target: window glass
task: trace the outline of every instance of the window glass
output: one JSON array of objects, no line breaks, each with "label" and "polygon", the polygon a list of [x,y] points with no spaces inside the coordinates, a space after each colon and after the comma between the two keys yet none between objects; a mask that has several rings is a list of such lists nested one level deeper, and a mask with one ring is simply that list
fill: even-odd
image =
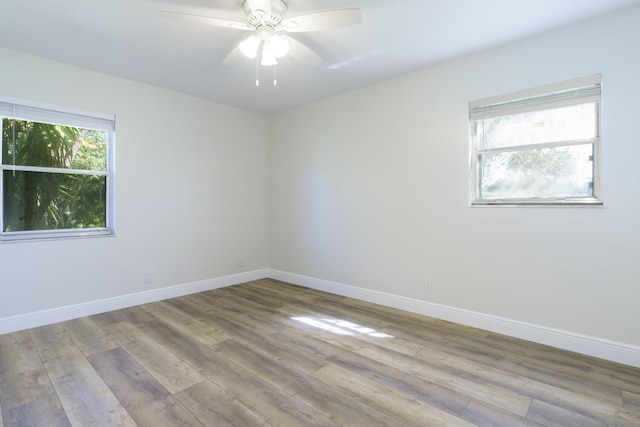
[{"label": "window glass", "polygon": [[106,176],[17,171],[17,172],[5,170],[3,178],[5,187],[4,202],[4,232],[96,228],[106,228]]},{"label": "window glass", "polygon": [[480,147],[485,149],[507,147],[555,142],[562,142],[593,138],[597,137],[597,103],[587,103],[578,105],[509,115],[484,119],[479,130],[479,139]]},{"label": "window glass", "polygon": [[592,181],[593,177],[592,144],[563,147],[537,148],[531,150],[507,151],[485,154],[481,156],[482,180],[480,187],[480,197],[486,199],[568,197],[593,197]]}]

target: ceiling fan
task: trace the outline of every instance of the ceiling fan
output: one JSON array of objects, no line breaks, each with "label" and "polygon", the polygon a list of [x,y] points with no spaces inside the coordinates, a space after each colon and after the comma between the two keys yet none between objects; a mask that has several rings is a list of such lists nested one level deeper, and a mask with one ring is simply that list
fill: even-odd
[{"label": "ceiling fan", "polygon": [[163,17],[193,22],[231,29],[249,31],[253,33],[242,41],[222,62],[226,64],[233,62],[239,52],[265,66],[277,64],[277,59],[288,54],[295,59],[307,65],[314,66],[322,63],[322,58],[307,46],[286,34],[287,33],[309,32],[354,25],[362,22],[360,10],[356,8],[327,10],[285,18],[287,10],[287,5],[284,0],[243,0],[242,6],[246,17],[246,22],[234,21],[220,18],[169,11],[159,11]]}]

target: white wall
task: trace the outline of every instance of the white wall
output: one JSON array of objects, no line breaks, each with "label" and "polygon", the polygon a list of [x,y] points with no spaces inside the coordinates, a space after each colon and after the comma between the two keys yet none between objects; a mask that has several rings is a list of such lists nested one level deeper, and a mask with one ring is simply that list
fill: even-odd
[{"label": "white wall", "polygon": [[[640,143],[638,128],[640,89],[640,6],[579,24],[276,115],[270,120],[270,212],[269,267],[275,270],[425,301],[636,346],[640,344]],[[469,208],[468,101],[602,72],[603,88],[604,208]],[[425,293],[422,283],[425,278],[433,279],[433,292]]]},{"label": "white wall", "polygon": [[[116,173],[117,237],[0,244],[0,330],[20,327],[23,317],[46,321],[29,314],[124,297],[118,304],[126,304],[128,295],[150,292],[154,298],[164,290],[194,283],[220,283],[215,279],[285,272],[384,293],[618,342],[640,347],[640,221],[640,138],[637,131],[640,65],[639,44],[640,6],[615,14],[462,59],[347,94],[269,117],[80,69],[0,48],[0,94],[117,115]],[[467,101],[596,73],[603,74],[604,208],[468,208],[468,168]],[[423,280],[433,279],[433,293],[423,292]],[[153,271],[153,283],[143,284],[144,271]],[[640,367],[640,351],[630,356]],[[245,257],[245,268],[238,268],[239,257]]]},{"label": "white wall", "polygon": [[[267,148],[268,117],[140,84],[68,66],[9,50],[0,48],[0,94],[94,111],[116,113],[116,237],[34,242],[0,243],[0,320],[14,316],[198,282],[267,268]],[[144,271],[152,271],[152,284],[143,283]],[[239,257],[245,257],[245,268],[238,268]]]}]

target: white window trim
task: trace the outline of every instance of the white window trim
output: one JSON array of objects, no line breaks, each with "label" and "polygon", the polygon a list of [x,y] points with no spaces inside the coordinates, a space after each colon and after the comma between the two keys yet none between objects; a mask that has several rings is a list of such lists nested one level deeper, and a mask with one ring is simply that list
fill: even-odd
[{"label": "white window trim", "polygon": [[0,199],[0,243],[9,242],[58,239],[88,237],[111,236],[115,235],[114,195],[115,191],[114,171],[115,167],[115,115],[62,106],[0,95],[0,116],[6,117],[9,112],[15,118],[43,123],[56,124],[107,131],[108,135],[107,146],[107,160],[106,171],[89,171],[79,170],[7,165],[0,163],[0,186],[2,186],[3,170],[13,170],[43,172],[57,172],[73,174],[81,174],[100,175],[106,177],[106,226],[102,227],[82,229],[68,229],[4,232],[2,204]]},{"label": "white window trim", "polygon": [[[602,189],[602,147],[601,136],[602,128],[601,105],[601,74],[588,76],[506,94],[490,97],[469,102],[470,180],[470,207],[498,206],[603,206]],[[582,102],[597,101],[597,125],[598,135],[594,138],[589,140],[563,141],[561,145],[565,146],[589,143],[593,144],[594,161],[593,180],[593,197],[483,199],[479,197],[479,156],[478,143],[475,132],[473,121],[483,117],[488,118],[530,111],[540,110],[545,108],[576,104],[576,97]],[[540,148],[558,146],[556,143],[530,145],[493,149],[484,151],[514,151],[520,149]]]}]

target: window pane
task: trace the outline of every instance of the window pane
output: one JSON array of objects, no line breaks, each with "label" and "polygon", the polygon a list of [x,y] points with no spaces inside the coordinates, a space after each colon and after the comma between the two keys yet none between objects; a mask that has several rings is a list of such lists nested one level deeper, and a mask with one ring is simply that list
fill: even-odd
[{"label": "window pane", "polygon": [[587,103],[573,106],[529,112],[484,119],[476,122],[479,145],[479,149],[485,149],[498,148],[555,142],[572,141],[597,137],[597,103]]},{"label": "window pane", "polygon": [[80,128],[4,118],[2,125],[2,164],[11,165],[64,168],[84,170],[105,171],[107,164],[107,132]]},{"label": "window pane", "polygon": [[588,197],[593,196],[593,144],[582,145],[484,154],[480,156],[481,180],[479,191],[481,199],[539,198]]},{"label": "window pane", "polygon": [[14,171],[4,170],[3,175],[3,206],[4,232],[22,231],[68,229],[97,228],[106,227],[106,176]]}]

